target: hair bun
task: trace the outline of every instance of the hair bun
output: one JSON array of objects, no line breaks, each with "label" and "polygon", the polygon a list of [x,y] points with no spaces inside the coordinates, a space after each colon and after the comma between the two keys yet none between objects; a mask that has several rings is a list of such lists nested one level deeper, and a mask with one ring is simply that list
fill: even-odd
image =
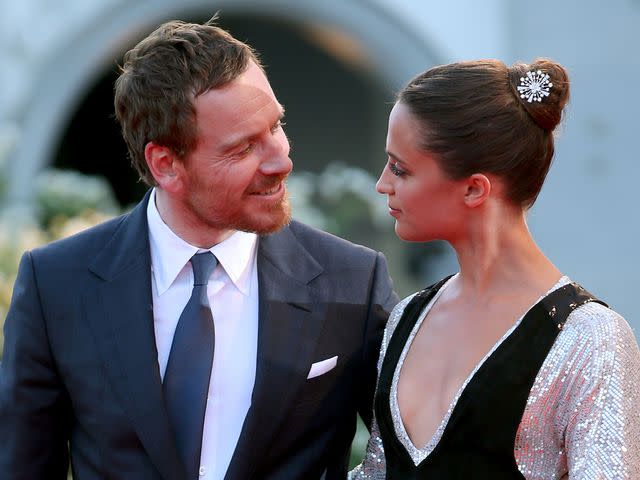
[{"label": "hair bun", "polygon": [[[553,131],[561,120],[563,110],[569,98],[569,81],[567,71],[560,64],[548,59],[540,58],[529,64],[519,63],[512,65],[509,69],[509,80],[512,90],[528,113],[541,128],[548,131]],[[548,95],[532,99],[530,92],[520,92],[518,87],[526,86],[527,73],[538,71],[549,76],[549,81]]]}]

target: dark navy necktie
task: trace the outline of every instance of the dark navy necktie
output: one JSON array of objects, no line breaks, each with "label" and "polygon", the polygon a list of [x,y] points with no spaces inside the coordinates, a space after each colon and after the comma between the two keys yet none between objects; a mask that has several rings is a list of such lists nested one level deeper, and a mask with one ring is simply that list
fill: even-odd
[{"label": "dark navy necktie", "polygon": [[180,316],[175,332],[163,382],[163,387],[169,418],[175,434],[178,448],[187,470],[187,479],[198,479],[204,418],[214,353],[215,333],[212,314],[207,297],[207,284],[211,273],[217,264],[217,259],[210,251],[194,255],[190,260],[193,268],[194,284],[191,296]]}]

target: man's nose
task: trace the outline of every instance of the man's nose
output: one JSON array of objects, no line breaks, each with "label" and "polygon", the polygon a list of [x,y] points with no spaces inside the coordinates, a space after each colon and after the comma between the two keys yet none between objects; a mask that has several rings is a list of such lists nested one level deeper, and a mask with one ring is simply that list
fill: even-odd
[{"label": "man's nose", "polygon": [[292,161],[289,156],[290,148],[287,138],[283,135],[281,139],[274,138],[267,158],[262,162],[260,170],[265,175],[286,175],[291,172],[293,165]]}]

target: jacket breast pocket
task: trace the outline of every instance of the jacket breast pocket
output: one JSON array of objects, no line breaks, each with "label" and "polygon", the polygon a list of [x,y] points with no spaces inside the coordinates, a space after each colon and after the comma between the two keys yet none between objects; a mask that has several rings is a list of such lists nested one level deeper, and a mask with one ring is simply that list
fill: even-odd
[{"label": "jacket breast pocket", "polygon": [[298,415],[308,413],[312,414],[318,411],[322,408],[331,407],[330,403],[338,400],[341,392],[342,374],[343,370],[338,357],[335,366],[331,366],[331,362],[322,366],[321,362],[317,369],[312,365],[309,370],[309,374],[313,378],[307,378],[302,385],[297,393],[292,409],[293,414]]}]

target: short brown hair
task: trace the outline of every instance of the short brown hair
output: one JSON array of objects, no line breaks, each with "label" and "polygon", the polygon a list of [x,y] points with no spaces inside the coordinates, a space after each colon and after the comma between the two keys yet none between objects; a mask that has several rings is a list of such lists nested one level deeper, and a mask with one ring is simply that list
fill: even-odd
[{"label": "short brown hair", "polygon": [[237,40],[224,30],[213,24],[218,19],[214,17],[203,25],[176,21],[164,23],[125,54],[121,73],[115,84],[115,112],[128,148],[130,159],[143,181],[150,185],[156,183],[147,165],[144,152],[146,144],[151,141],[169,148],[181,159],[195,147],[196,133],[194,98],[208,90],[227,84],[247,70],[250,60],[260,65],[255,52],[246,44]]},{"label": "short brown hair", "polygon": [[[417,76],[398,94],[398,102],[406,105],[422,126],[422,148],[435,155],[436,161],[450,178],[461,179],[476,173],[490,173],[500,176],[505,182],[509,200],[527,209],[535,202],[549,169],[554,152],[554,130],[561,120],[563,110],[569,98],[569,84],[567,72],[560,64],[547,59],[538,59],[530,64],[519,63],[509,67],[497,60],[482,60],[456,63],[434,67]],[[540,101],[529,102],[520,96],[517,87],[527,72],[540,70],[547,74],[552,85],[548,95]]]}]

